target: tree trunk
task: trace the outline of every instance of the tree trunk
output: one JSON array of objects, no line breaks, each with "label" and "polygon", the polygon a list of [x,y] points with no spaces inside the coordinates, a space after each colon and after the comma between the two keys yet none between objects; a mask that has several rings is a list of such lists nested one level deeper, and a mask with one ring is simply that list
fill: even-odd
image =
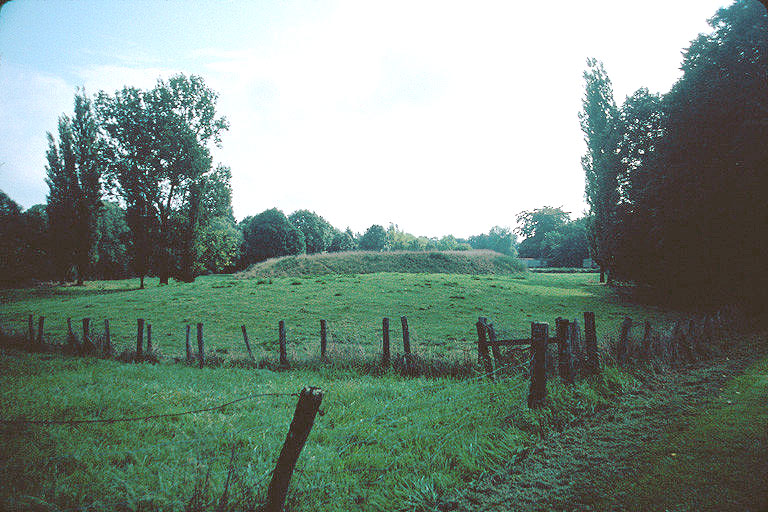
[{"label": "tree trunk", "polygon": [[145,276],[143,275],[141,275],[140,278],[140,289],[144,289],[145,288],[144,284],[144,280]]},{"label": "tree trunk", "polygon": [[600,271],[600,283],[605,283],[605,272],[603,268],[601,266]]}]

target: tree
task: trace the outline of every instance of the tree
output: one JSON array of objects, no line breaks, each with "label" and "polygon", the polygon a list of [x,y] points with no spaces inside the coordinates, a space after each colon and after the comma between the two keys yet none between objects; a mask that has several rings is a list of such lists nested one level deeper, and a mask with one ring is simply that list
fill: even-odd
[{"label": "tree", "polygon": [[234,271],[241,257],[241,250],[243,243],[243,234],[230,217],[220,216],[209,220],[201,230],[199,237],[200,257],[200,264],[204,273],[228,273]]},{"label": "tree", "polygon": [[130,276],[130,246],[131,234],[126,218],[126,212],[117,202],[105,201],[98,218],[97,239],[97,256],[94,266],[94,272],[101,279],[121,279]]},{"label": "tree", "polygon": [[584,76],[586,87],[579,118],[587,147],[587,151],[582,158],[582,164],[586,177],[586,199],[590,209],[591,222],[589,228],[593,258],[601,268],[601,283],[604,278],[604,272],[613,266],[613,243],[615,224],[615,214],[619,198],[619,182],[620,166],[617,151],[619,136],[617,125],[619,117],[619,111],[614,100],[612,85],[602,63],[594,59],[588,59]]},{"label": "tree", "polygon": [[334,233],[334,227],[322,217],[313,212],[306,210],[299,210],[289,215],[288,220],[303,233],[306,245],[306,252],[310,254],[323,252],[330,246]]},{"label": "tree", "polygon": [[352,251],[357,249],[354,235],[348,227],[344,232],[340,231],[336,231],[328,248],[328,252],[335,252]]},{"label": "tree", "polygon": [[359,244],[360,249],[366,251],[384,251],[387,247],[387,233],[382,225],[374,224],[368,228],[364,234],[360,237]]},{"label": "tree", "polygon": [[181,261],[183,279],[190,280],[194,278],[191,268],[195,259],[195,238],[207,184],[217,172],[211,167],[210,145],[220,146],[222,132],[228,128],[226,118],[216,116],[217,94],[206,86],[201,77],[178,74],[165,81],[159,79],[154,89],[147,91],[126,87],[111,96],[100,92],[97,103],[101,121],[112,142],[113,162],[110,181],[127,204],[128,219],[133,236],[134,261],[143,288],[143,279],[153,262],[162,284],[167,283],[171,273],[174,244],[182,249],[174,258]]},{"label": "tree", "polygon": [[549,267],[581,267],[584,259],[589,256],[589,245],[587,235],[587,218],[581,218],[562,225],[557,228],[546,233],[541,245],[541,257],[547,260]]},{"label": "tree", "polygon": [[254,217],[246,217],[240,224],[243,235],[243,262],[244,266],[271,258],[305,253],[305,245],[303,233],[290,223],[281,210],[274,208],[265,211]]},{"label": "tree", "polygon": [[544,207],[528,211],[522,211],[517,216],[518,227],[514,231],[524,237],[519,247],[519,253],[521,257],[530,258],[545,258],[545,252],[543,248],[544,241],[547,235],[556,231],[566,224],[569,220],[569,213],[564,211],[559,207],[544,206]]},{"label": "tree", "polygon": [[61,278],[65,281],[69,267],[75,266],[77,277],[77,284],[81,286],[95,255],[96,224],[101,204],[101,180],[104,164],[103,154],[104,146],[99,134],[90,99],[82,91],[75,94],[74,116],[71,120],[66,116],[60,116],[58,130],[59,140],[58,145],[52,135],[48,132],[47,168],[47,182],[49,189],[47,212],[54,242],[52,247]]},{"label": "tree", "polygon": [[486,234],[474,235],[469,238],[469,244],[474,249],[486,249],[495,251],[505,255],[517,256],[516,245],[516,237],[509,228],[505,227],[495,226]]}]

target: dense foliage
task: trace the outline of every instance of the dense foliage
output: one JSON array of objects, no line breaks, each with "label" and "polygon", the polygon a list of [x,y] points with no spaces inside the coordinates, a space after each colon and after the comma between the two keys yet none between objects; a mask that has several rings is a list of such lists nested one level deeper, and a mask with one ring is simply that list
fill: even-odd
[{"label": "dense foliage", "polygon": [[587,177],[587,197],[592,213],[591,237],[596,260],[615,277],[648,284],[690,300],[706,298],[720,300],[766,299],[768,278],[762,266],[768,255],[768,242],[759,229],[768,225],[768,204],[764,196],[768,188],[768,72],[768,15],[764,6],[753,0],[740,0],[718,11],[710,21],[712,31],[695,39],[684,53],[681,77],[668,93],[657,97],[643,88],[627,99],[619,110],[614,104],[609,80],[600,64],[590,60],[585,74],[587,87],[581,119],[588,150],[583,161]]}]

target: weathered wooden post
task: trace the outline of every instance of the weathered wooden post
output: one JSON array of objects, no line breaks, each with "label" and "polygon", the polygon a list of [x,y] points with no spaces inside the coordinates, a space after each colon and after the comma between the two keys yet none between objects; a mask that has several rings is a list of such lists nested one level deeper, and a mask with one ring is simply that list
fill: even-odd
[{"label": "weathered wooden post", "polygon": [[570,329],[568,320],[560,317],[556,318],[556,335],[558,347],[558,368],[560,378],[567,384],[573,384],[574,382],[571,345],[569,333]]},{"label": "weathered wooden post", "polygon": [[33,314],[29,314],[28,317],[28,340],[30,344],[34,343],[35,338],[34,325],[34,318]]},{"label": "weathered wooden post", "polygon": [[493,323],[486,323],[486,327],[488,336],[488,340],[494,360],[496,369],[502,364],[502,359],[500,350],[497,344],[497,337],[495,329]]},{"label": "weathered wooden post", "polygon": [[36,340],[37,345],[42,346],[43,344],[44,325],[44,321],[45,317],[44,316],[40,316],[38,320],[37,342]]},{"label": "weathered wooden post", "polygon": [[151,355],[153,350],[152,343],[152,325],[148,323],[147,323],[146,327],[147,333],[147,342],[146,347],[147,347],[146,351],[148,355]]},{"label": "weathered wooden post", "polygon": [[137,321],[137,335],[136,350],[136,354],[137,358],[141,358],[143,355],[143,348],[144,326],[144,319],[139,318]]},{"label": "weathered wooden post", "polygon": [[68,341],[74,338],[74,333],[72,327],[72,321],[71,317],[68,317],[67,320],[68,337]]},{"label": "weathered wooden post", "polygon": [[108,319],[104,319],[105,338],[103,350],[105,354],[111,354],[113,349],[112,347],[111,338],[110,328]]},{"label": "weathered wooden post", "polygon": [[390,319],[386,317],[382,319],[382,364],[387,368],[390,364],[390,360],[391,356],[390,351],[390,334],[389,327]]},{"label": "weathered wooden post", "polygon": [[547,345],[549,334],[549,324],[532,322],[531,326],[532,352],[533,352],[530,367],[530,384],[528,398],[528,407],[532,409],[543,407],[547,392],[546,387],[546,357]]},{"label": "weathered wooden post", "polygon": [[90,351],[90,350],[95,348],[95,344],[91,341],[90,330],[90,318],[82,318],[82,325],[83,335],[82,342],[84,347],[86,351]]},{"label": "weathered wooden post", "polygon": [[488,351],[487,334],[487,330],[486,323],[482,320],[485,320],[481,316],[476,324],[476,326],[478,337],[478,348],[479,356],[487,377],[493,380],[494,378],[493,370],[494,370],[492,361]]},{"label": "weathered wooden post", "polygon": [[327,324],[326,320],[322,319],[320,321],[320,347],[321,359],[325,360],[327,356]]},{"label": "weathered wooden post", "polygon": [[205,354],[203,332],[203,323],[197,323],[197,337],[198,349],[199,367],[202,369],[205,363]]},{"label": "weathered wooden post", "polygon": [[187,362],[192,361],[193,357],[190,338],[191,336],[191,325],[187,324],[186,327],[186,358]]},{"label": "weathered wooden post", "polygon": [[277,461],[267,493],[266,503],[264,507],[264,512],[282,512],[286,498],[289,484],[299,456],[312,428],[314,420],[321,404],[324,394],[321,389],[312,387],[305,387],[301,392],[287,436]]},{"label": "weathered wooden post", "polygon": [[410,336],[407,317],[402,315],[401,321],[403,340],[403,344],[404,352],[407,358],[410,358],[411,352]]},{"label": "weathered wooden post", "polygon": [[599,371],[599,358],[598,354],[596,330],[595,316],[593,312],[583,312],[584,320],[585,343],[586,357],[586,374],[588,375],[596,373]]},{"label": "weathered wooden post", "polygon": [[630,355],[630,346],[629,337],[631,328],[633,324],[631,317],[625,317],[622,322],[620,333],[619,343],[617,353],[617,358],[619,363],[625,363],[628,359]]},{"label": "weathered wooden post", "polygon": [[247,334],[245,325],[242,325],[241,328],[245,345],[250,358],[253,361],[255,361],[251,348]]},{"label": "weathered wooden post", "polygon": [[581,371],[585,363],[585,356],[583,348],[581,333],[581,329],[577,319],[573,319],[569,324],[569,332],[574,368]]},{"label": "weathered wooden post", "polygon": [[643,335],[642,346],[643,358],[650,359],[652,354],[652,350],[651,346],[652,342],[652,329],[650,321],[647,318],[644,322],[644,330]]},{"label": "weathered wooden post", "polygon": [[287,355],[287,344],[285,324],[284,320],[280,320],[278,325],[279,329],[279,363],[281,367],[287,368],[289,365]]}]

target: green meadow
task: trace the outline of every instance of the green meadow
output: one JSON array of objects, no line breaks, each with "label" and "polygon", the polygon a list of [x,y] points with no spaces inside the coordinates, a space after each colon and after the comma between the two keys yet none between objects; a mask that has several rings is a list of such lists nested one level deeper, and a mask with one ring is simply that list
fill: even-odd
[{"label": "green meadow", "polygon": [[475,322],[480,315],[491,319],[501,336],[524,337],[530,333],[530,321],[545,321],[553,325],[555,317],[581,318],[584,311],[595,311],[599,338],[616,337],[622,317],[630,316],[639,324],[648,319],[657,327],[667,327],[677,315],[673,312],[631,301],[618,291],[598,284],[596,274],[544,274],[524,273],[489,275],[381,273],[296,277],[246,278],[229,275],[200,277],[192,284],[173,283],[160,287],[156,280],[148,279],[146,289],[138,289],[138,280],[88,282],[85,286],[54,286],[0,291],[0,327],[6,331],[26,332],[27,315],[45,316],[45,339],[60,343],[66,339],[66,319],[71,316],[76,334],[82,318],[89,317],[96,333],[103,329],[103,319],[109,319],[112,338],[118,352],[135,347],[137,317],[152,324],[153,346],[166,356],[184,355],[186,324],[194,324],[204,322],[206,350],[218,350],[236,358],[245,356],[240,325],[245,325],[259,357],[276,357],[278,321],[286,321],[290,358],[319,353],[319,320],[326,319],[329,331],[329,356],[343,358],[350,354],[378,354],[381,349],[381,318],[390,317],[394,353],[401,349],[400,316],[407,316],[415,353],[426,355],[462,357],[476,348]]}]

